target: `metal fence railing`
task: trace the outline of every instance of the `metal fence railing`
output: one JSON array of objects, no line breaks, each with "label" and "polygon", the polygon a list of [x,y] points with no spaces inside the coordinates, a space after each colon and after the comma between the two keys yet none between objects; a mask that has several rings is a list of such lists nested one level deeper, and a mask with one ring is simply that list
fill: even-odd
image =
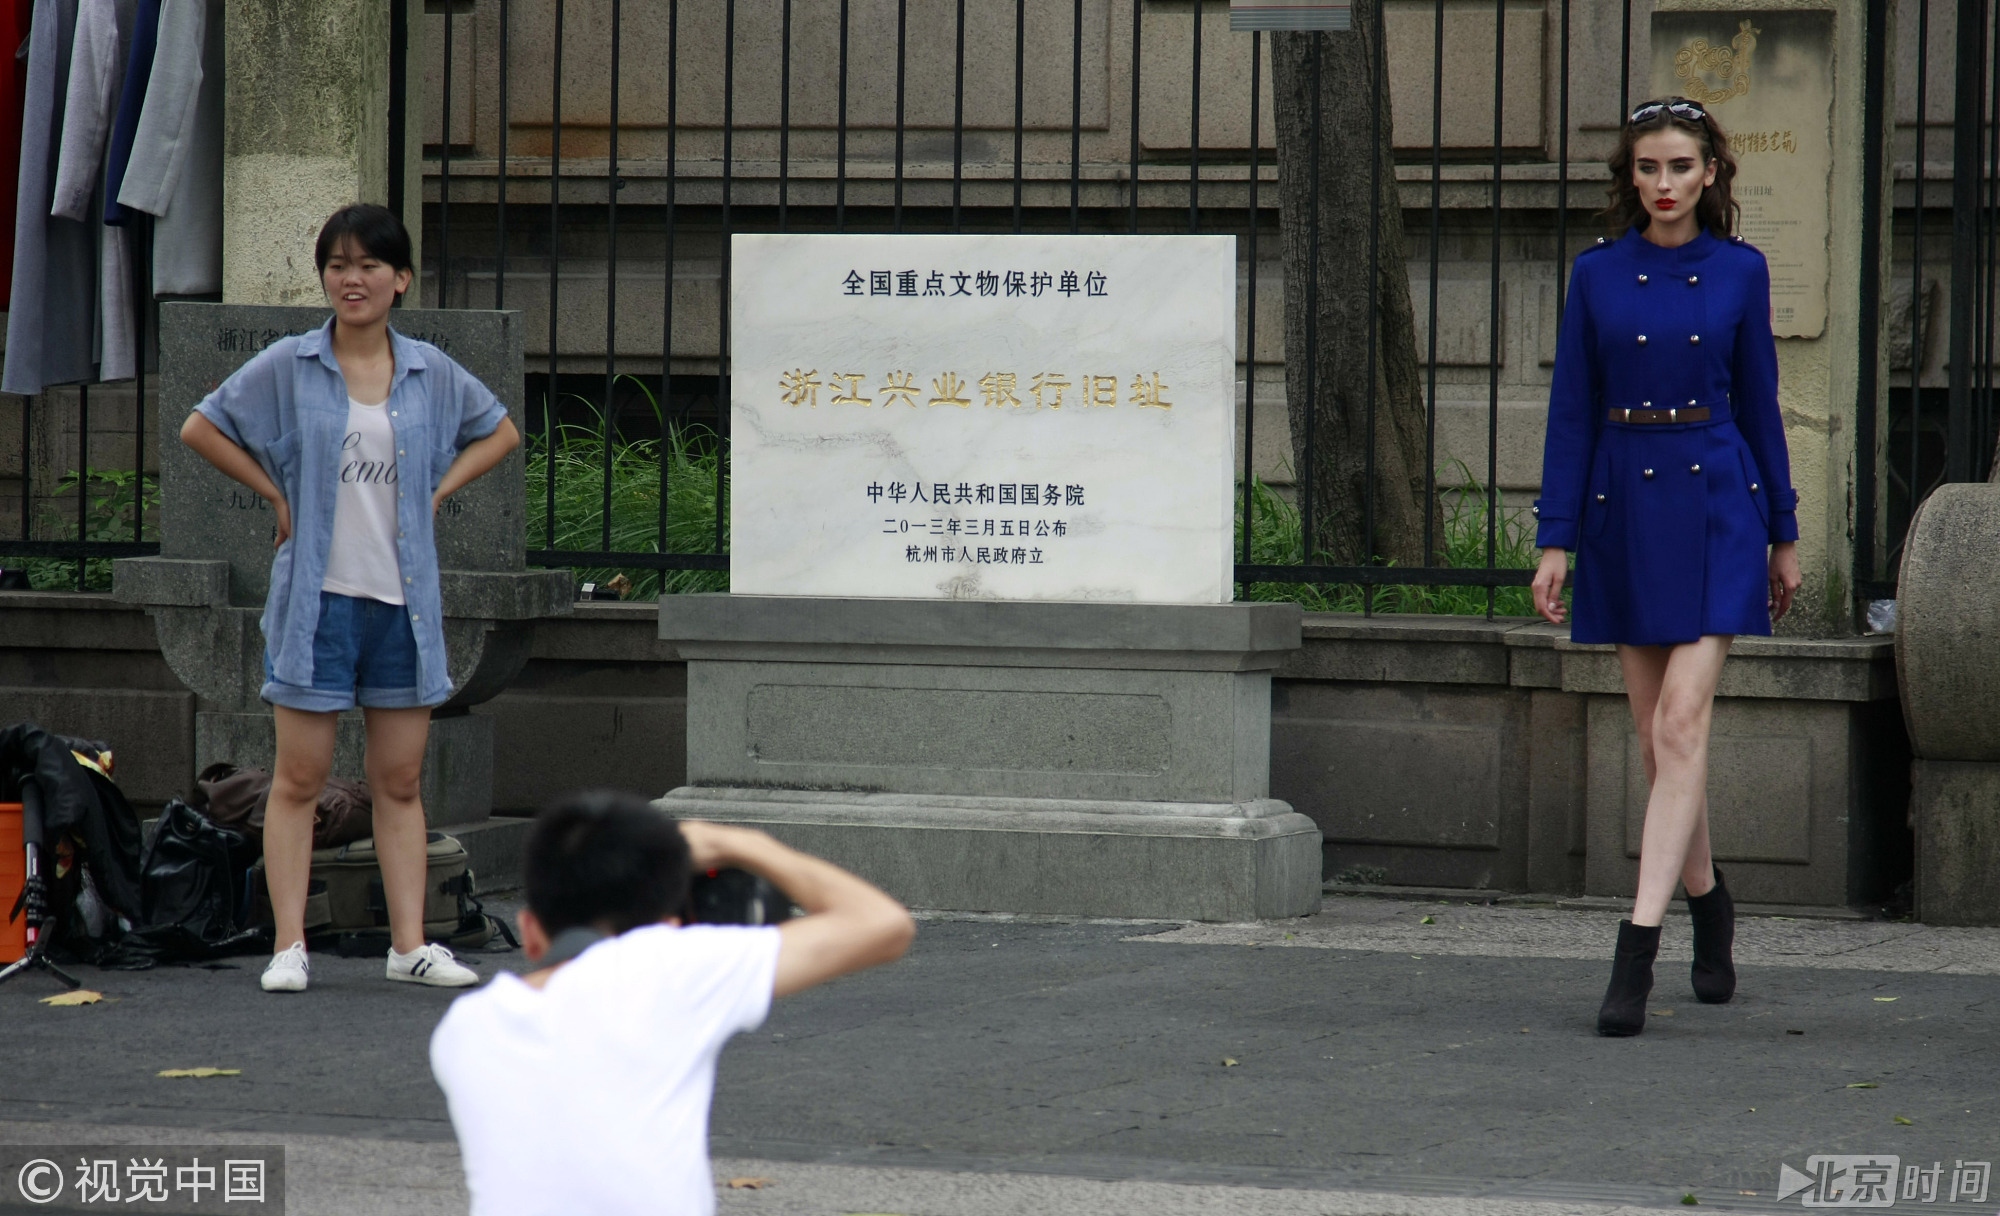
[{"label": "metal fence railing", "polygon": [[[1274,351],[1273,283],[1286,224],[1275,135],[1272,37],[1310,39],[1310,63],[1347,34],[1231,33],[1216,0],[436,0],[395,6],[391,133],[402,132],[405,107],[427,112],[421,180],[406,181],[393,154],[390,189],[425,191],[426,304],[526,309],[547,348],[530,355],[531,563],[644,573],[666,590],[718,585],[727,567],[728,239],[732,233],[778,230],[844,232],[1198,232],[1239,234],[1243,397],[1238,579],[1247,594],[1356,590],[1359,607],[1373,609],[1378,588],[1455,593],[1459,610],[1506,611],[1532,576],[1519,486],[1507,486],[1499,466],[1508,394],[1519,403],[1547,384],[1531,353],[1503,379],[1509,305],[1546,283],[1560,309],[1570,258],[1597,231],[1607,133],[1635,98],[1633,3],[1356,5],[1375,44],[1399,56],[1377,64],[1403,126],[1366,171],[1394,178],[1408,235],[1399,263],[1369,240],[1370,278],[1405,272],[1419,291],[1426,497],[1452,538],[1427,537],[1424,564],[1384,565],[1371,518],[1360,554],[1328,561],[1308,485],[1319,435],[1270,442],[1287,368],[1312,383],[1313,347]],[[1997,395],[1992,361],[2000,263],[2000,44],[1992,36],[1991,0],[1868,4],[1862,56],[1868,157],[1860,297],[1854,588],[1863,597],[1891,595],[1902,529],[1915,502],[1939,481],[1983,478],[1991,471]],[[18,539],[0,540],[0,560],[64,561],[81,587],[87,560],[147,552],[143,490],[109,537],[93,506],[103,470],[92,470],[89,388],[22,401]],[[1894,35],[1916,39],[1915,129],[1898,128],[1882,54]],[[76,468],[48,449],[30,450],[51,410],[74,409]],[[1444,350],[1450,291],[1485,354]],[[1591,35],[1619,52],[1615,95],[1603,60],[1570,47]],[[1930,341],[1931,296],[1948,290],[1948,343]],[[75,504],[51,498],[49,475],[81,475]],[[1472,453],[1463,477],[1439,479],[1439,464],[1459,451]],[[1510,126],[1531,94],[1537,110],[1528,136]],[[1908,315],[1878,344],[1908,282]],[[1890,258],[1880,256],[1882,208],[1893,215]],[[1466,423],[1444,442],[1441,410]],[[1475,90],[1447,77],[1490,72]]]}]

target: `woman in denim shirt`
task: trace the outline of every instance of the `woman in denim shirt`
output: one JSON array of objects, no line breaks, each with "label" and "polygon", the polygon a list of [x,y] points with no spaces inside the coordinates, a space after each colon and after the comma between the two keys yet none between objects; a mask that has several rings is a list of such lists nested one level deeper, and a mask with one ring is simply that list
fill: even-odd
[{"label": "woman in denim shirt", "polygon": [[275,707],[277,756],[264,830],[265,863],[279,947],[261,979],[265,991],[302,991],[309,980],[303,925],[314,814],[332,762],[338,713],[360,705],[366,729],[366,772],[373,796],[375,838],[391,920],[387,978],[452,988],[475,984],[478,977],[441,946],[424,942],[422,915],[427,868],[425,819],[418,791],[431,710],[449,698],[433,520],[439,502],[496,466],[521,440],[504,407],[487,388],[436,348],[401,336],[387,325],[390,309],[412,279],[411,240],[399,217],[384,207],[362,203],[334,213],[318,237],[314,257],[334,316],[318,331],[276,341],[229,378],[190,414],[180,438],[217,468],[270,501],[277,520],[276,551],[262,627],[266,640],[264,699]]}]

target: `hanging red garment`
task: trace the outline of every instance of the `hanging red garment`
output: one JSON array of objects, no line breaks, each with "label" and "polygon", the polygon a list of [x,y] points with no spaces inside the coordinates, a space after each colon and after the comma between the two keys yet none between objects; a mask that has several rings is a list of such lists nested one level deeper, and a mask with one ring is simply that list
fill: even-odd
[{"label": "hanging red garment", "polygon": [[31,23],[33,0],[0,0],[0,312],[8,308],[12,281],[14,238],[27,71],[25,50]]}]

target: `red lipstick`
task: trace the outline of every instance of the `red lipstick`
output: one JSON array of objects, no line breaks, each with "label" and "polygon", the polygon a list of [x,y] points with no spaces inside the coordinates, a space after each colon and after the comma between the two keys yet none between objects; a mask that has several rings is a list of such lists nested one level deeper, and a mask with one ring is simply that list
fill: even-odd
[{"label": "red lipstick", "polygon": [[1670,199],[1661,199],[1656,201],[1655,205],[1657,209],[1664,211],[1672,210],[1676,204],[1674,200]]}]

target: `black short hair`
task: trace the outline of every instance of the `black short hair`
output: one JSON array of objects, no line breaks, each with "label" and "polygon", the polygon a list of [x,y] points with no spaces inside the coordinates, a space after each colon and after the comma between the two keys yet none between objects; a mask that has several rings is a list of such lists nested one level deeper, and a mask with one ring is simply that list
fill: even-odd
[{"label": "black short hair", "polygon": [[600,790],[569,794],[544,809],[535,820],[525,847],[523,870],[526,904],[551,936],[574,926],[599,927],[618,934],[683,912],[691,883],[690,851],[677,823],[636,794]]},{"label": "black short hair", "polygon": [[377,204],[357,203],[338,209],[325,223],[316,241],[315,258],[318,271],[323,276],[329,260],[349,239],[368,255],[388,264],[395,270],[414,270],[412,262],[412,239],[400,216],[388,208]]}]

